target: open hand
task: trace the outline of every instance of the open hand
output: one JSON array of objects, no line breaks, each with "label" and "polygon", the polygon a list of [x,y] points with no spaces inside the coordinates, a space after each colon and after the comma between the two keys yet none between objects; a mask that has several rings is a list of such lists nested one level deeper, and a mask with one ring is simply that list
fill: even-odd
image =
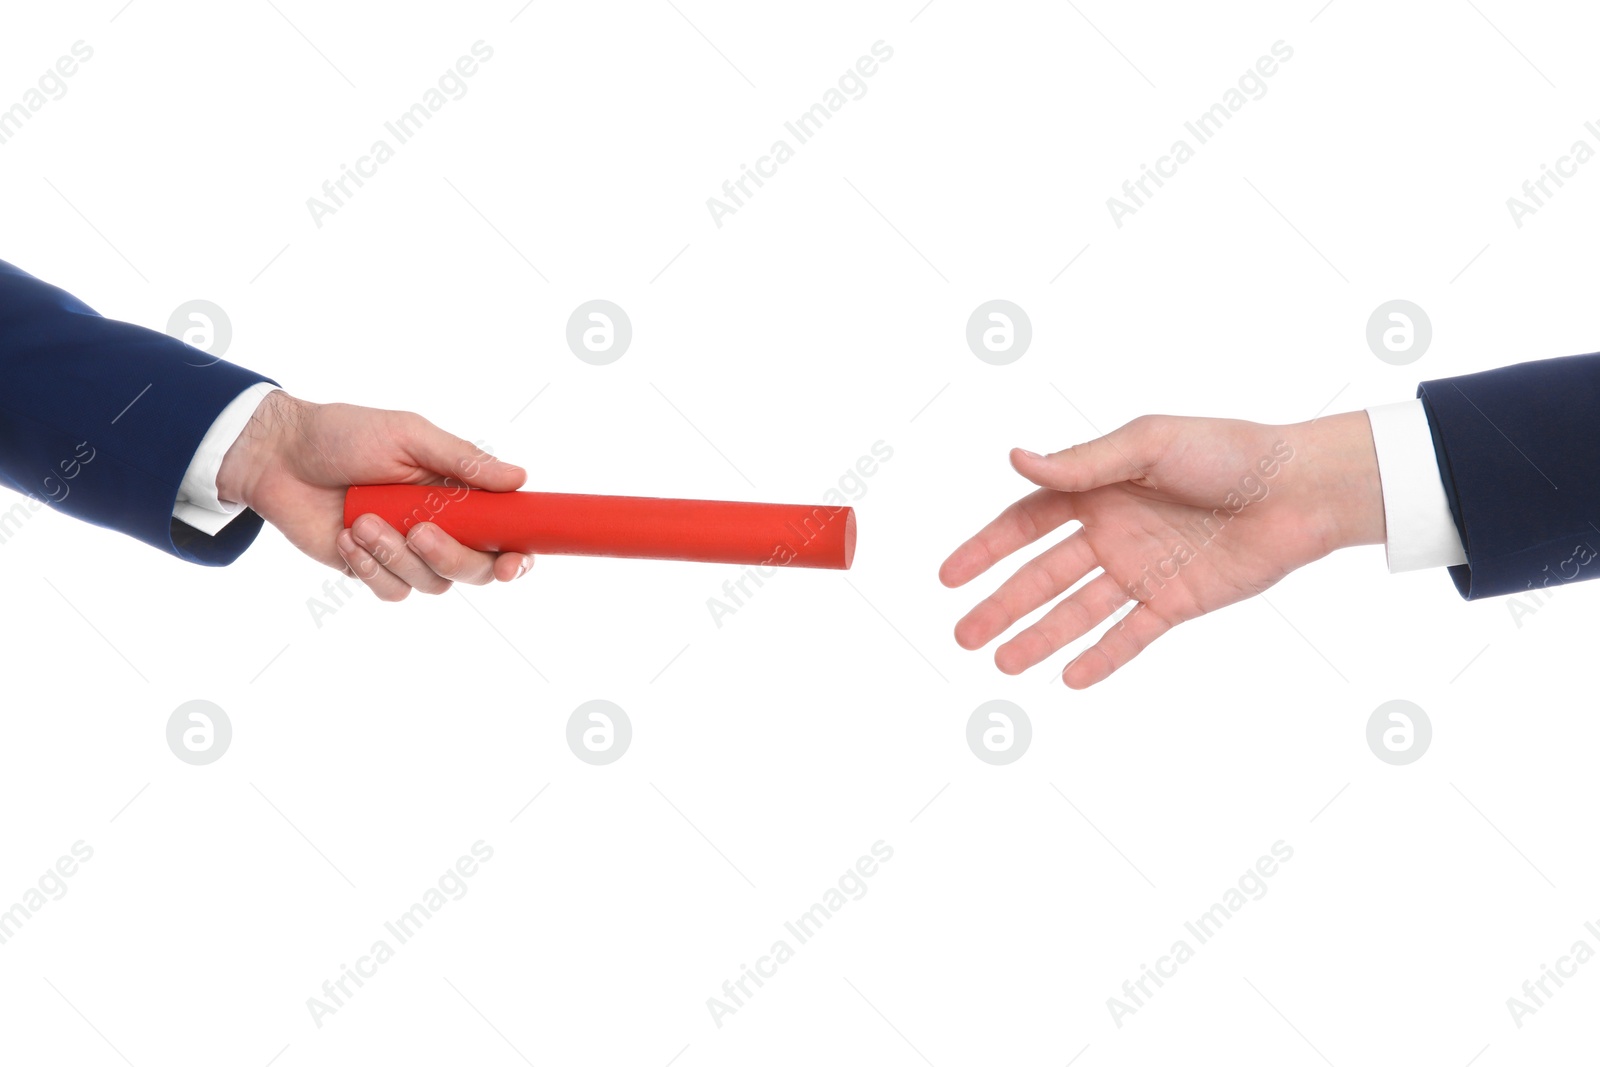
[{"label": "open hand", "polygon": [[1031,612],[1060,597],[1098,568],[1095,576],[995,650],[995,664],[1006,674],[1020,674],[1089,632],[1131,601],[1138,602],[1090,648],[1065,666],[1062,680],[1077,690],[1100,682],[1177,624],[1260,593],[1294,570],[1343,546],[1384,541],[1384,514],[1375,452],[1365,412],[1356,411],[1288,427],[1232,420],[1145,416],[1093,441],[1045,456],[1018,449],[1010,453],[1013,467],[1040,488],[1019,500],[952,553],[939,570],[945,586],[963,586],[1012,553],[1074,520],[1080,528],[1030,560],[958,622],[955,638],[964,649],[981,648]]}]

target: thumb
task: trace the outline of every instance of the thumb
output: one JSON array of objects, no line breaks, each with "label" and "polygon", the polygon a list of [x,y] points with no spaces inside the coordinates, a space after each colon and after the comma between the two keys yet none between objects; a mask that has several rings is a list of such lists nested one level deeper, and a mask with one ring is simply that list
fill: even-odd
[{"label": "thumb", "polygon": [[472,443],[445,431],[419,416],[405,435],[406,450],[419,466],[442,476],[453,478],[475,488],[501,492],[516,490],[526,482],[527,473],[524,468],[498,459]]},{"label": "thumb", "polygon": [[1133,421],[1105,436],[1046,455],[1013,448],[1010,457],[1013,467],[1023,476],[1041,487],[1070,492],[1080,492],[1123,481],[1148,482],[1150,469],[1159,457],[1159,436],[1155,418],[1147,416]]}]

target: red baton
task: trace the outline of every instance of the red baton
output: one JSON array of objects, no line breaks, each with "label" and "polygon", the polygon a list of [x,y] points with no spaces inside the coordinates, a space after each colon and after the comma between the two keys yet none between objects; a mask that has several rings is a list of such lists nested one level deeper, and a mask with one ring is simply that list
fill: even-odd
[{"label": "red baton", "polygon": [[465,546],[479,551],[645,558],[753,565],[848,569],[853,559],[856,531],[853,508],[842,507],[531,492],[498,492],[439,485],[373,485],[348,488],[343,519],[348,528],[361,514],[375,514],[403,533],[419,522],[431,522]]}]

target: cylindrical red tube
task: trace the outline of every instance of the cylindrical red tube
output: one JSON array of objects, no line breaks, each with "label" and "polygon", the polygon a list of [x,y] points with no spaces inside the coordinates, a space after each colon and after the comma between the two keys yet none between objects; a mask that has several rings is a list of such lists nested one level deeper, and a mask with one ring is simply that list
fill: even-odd
[{"label": "cylindrical red tube", "polygon": [[419,522],[432,522],[461,543],[475,550],[680,560],[755,565],[848,569],[853,559],[856,531],[853,508],[841,507],[530,492],[499,493],[454,486],[414,485],[350,486],[345,499],[344,520],[348,528],[361,514],[375,514],[403,533]]}]

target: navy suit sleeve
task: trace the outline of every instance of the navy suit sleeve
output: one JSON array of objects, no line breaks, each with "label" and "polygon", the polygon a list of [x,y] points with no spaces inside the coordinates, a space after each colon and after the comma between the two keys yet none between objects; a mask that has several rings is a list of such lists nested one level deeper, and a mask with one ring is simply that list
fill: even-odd
[{"label": "navy suit sleeve", "polygon": [[1539,361],[1423,383],[1418,390],[1429,421],[1443,485],[1468,561],[1449,570],[1462,597],[1472,599],[1527,591],[1600,576],[1600,477],[1600,353]]},{"label": "navy suit sleeve", "polygon": [[103,317],[74,297],[0,261],[0,483],[84,521],[120,531],[190,562],[218,566],[232,562],[251,544],[263,521],[248,509],[212,537],[172,518],[179,486],[207,430],[225,407],[249,386],[271,379],[211,357],[165,334]]}]

